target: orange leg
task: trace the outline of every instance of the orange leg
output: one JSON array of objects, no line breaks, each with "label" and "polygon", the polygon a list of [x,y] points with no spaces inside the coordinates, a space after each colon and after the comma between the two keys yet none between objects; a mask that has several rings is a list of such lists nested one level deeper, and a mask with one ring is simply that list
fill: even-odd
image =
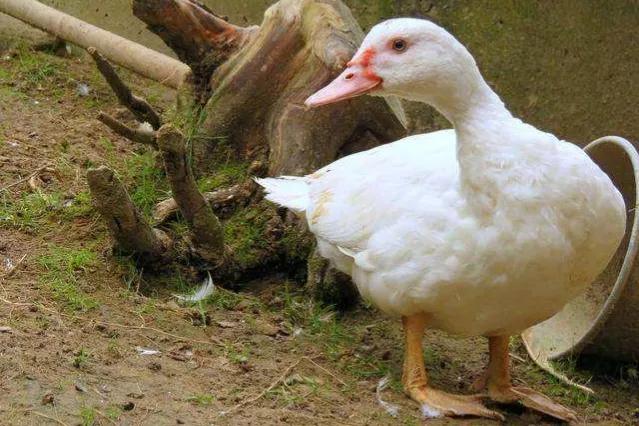
[{"label": "orange leg", "polygon": [[423,314],[418,314],[402,318],[405,333],[406,345],[402,381],[406,393],[421,406],[423,415],[427,417],[462,416],[475,416],[501,420],[505,419],[502,415],[485,407],[480,401],[481,396],[452,395],[429,387],[423,359],[422,340],[427,321],[427,316]]},{"label": "orange leg", "polygon": [[512,386],[509,365],[509,351],[508,353],[509,340],[509,336],[498,336],[494,337],[489,337],[489,344],[490,358],[488,368],[486,374],[476,382],[477,387],[487,387],[489,397],[493,400],[500,403],[513,403],[518,402],[531,409],[564,421],[577,421],[576,413],[569,409],[561,405],[554,402],[544,395],[526,387],[518,387]]}]

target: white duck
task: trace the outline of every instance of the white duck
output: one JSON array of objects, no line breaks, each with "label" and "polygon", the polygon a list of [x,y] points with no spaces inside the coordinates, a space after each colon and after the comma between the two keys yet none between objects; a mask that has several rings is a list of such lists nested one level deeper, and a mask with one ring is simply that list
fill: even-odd
[{"label": "white duck", "polygon": [[474,415],[500,419],[504,416],[483,406],[478,395],[453,395],[430,388],[423,363],[422,338],[426,326],[465,336],[488,336],[490,361],[480,387],[488,386],[488,397],[499,402],[520,402],[526,406],[563,420],[575,420],[575,413],[531,389],[511,386],[508,362],[508,337],[552,316],[596,278],[612,257],[625,232],[625,202],[608,177],[580,148],[515,119],[483,79],[471,54],[450,33],[429,21],[405,18],[386,21],[373,28],[343,74],[307,100],[307,106],[316,107],[367,93],[396,96],[433,105],[454,125],[454,129],[414,136],[341,159],[308,176],[257,180],[266,188],[268,199],[304,214],[322,255],[352,277],[362,295],[386,313],[402,317],[406,340],[403,382],[407,394],[420,404],[426,417]]}]

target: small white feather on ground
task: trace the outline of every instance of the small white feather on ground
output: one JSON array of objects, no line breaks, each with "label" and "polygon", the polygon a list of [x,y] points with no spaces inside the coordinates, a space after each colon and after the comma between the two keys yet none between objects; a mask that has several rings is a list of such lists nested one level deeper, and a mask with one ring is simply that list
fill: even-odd
[{"label": "small white feather on ground", "polygon": [[209,272],[207,279],[205,279],[201,286],[192,294],[174,294],[173,296],[183,303],[196,303],[205,299],[214,294],[216,289],[211,276]]},{"label": "small white feather on ground", "polygon": [[399,417],[399,407],[396,405],[390,403],[383,400],[381,394],[388,386],[389,382],[389,377],[387,376],[381,379],[380,379],[377,385],[376,390],[376,398],[379,405],[391,416],[395,418]]}]

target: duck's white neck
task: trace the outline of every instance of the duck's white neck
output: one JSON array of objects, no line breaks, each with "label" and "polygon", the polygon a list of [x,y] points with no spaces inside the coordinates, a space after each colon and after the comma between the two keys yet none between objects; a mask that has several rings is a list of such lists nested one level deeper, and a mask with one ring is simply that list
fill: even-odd
[{"label": "duck's white neck", "polygon": [[477,207],[483,210],[490,210],[499,194],[504,175],[508,171],[501,169],[503,165],[496,159],[503,158],[501,154],[512,150],[511,142],[507,136],[510,126],[516,126],[521,122],[513,117],[499,97],[486,83],[473,61],[473,66],[449,79],[438,87],[443,90],[433,90],[421,100],[434,107],[452,123],[456,133],[457,157],[460,169],[460,182],[463,190]]},{"label": "duck's white neck", "polygon": [[471,66],[467,67],[465,72],[461,72],[454,76],[450,76],[445,82],[441,82],[435,87],[430,88],[427,96],[421,96],[419,100],[432,106],[451,122],[456,129],[461,129],[465,127],[487,119],[497,119],[501,120],[513,117],[499,97],[488,85],[473,62]]}]

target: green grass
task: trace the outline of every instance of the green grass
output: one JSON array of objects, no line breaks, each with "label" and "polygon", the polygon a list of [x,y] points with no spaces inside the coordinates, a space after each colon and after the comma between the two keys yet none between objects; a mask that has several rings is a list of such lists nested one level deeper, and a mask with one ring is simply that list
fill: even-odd
[{"label": "green grass", "polygon": [[55,246],[51,246],[46,254],[42,255],[38,258],[38,263],[44,268],[44,272],[41,276],[40,280],[42,284],[51,290],[55,299],[74,311],[86,311],[94,308],[98,306],[98,302],[94,299],[84,293],[80,286],[81,277],[86,275],[88,269],[96,265],[97,258],[95,253],[87,249],[74,249]]},{"label": "green grass", "polygon": [[140,315],[152,315],[156,313],[157,311],[157,303],[155,299],[149,299],[137,307],[136,308],[136,313]]},{"label": "green grass", "polygon": [[90,407],[85,406],[81,408],[79,415],[81,419],[81,425],[84,426],[93,426],[95,423],[97,414],[95,409],[92,407]]},{"label": "green grass", "polygon": [[9,82],[13,77],[13,73],[7,69],[5,68],[0,68],[0,82],[5,83]]},{"label": "green grass", "polygon": [[214,307],[219,310],[231,310],[242,300],[242,296],[236,293],[217,287],[216,290],[206,301],[207,304]]},{"label": "green grass", "polygon": [[216,398],[213,395],[209,394],[197,394],[186,398],[186,401],[190,402],[196,405],[202,406],[206,406],[210,405],[214,402]]},{"label": "green grass", "polygon": [[12,199],[9,195],[5,194],[0,195],[0,226],[22,230],[33,230],[40,225],[42,220],[46,218],[54,211],[60,209],[61,205],[61,198],[59,194],[48,194],[39,192],[25,194],[16,199]]},{"label": "green grass", "polygon": [[[397,371],[391,371],[392,362],[383,360],[376,354],[369,354],[359,353],[355,356],[344,356],[344,354],[349,353],[356,347],[357,331],[343,324],[338,317],[332,307],[322,305],[311,299],[306,294],[296,291],[285,285],[279,295],[283,300],[283,307],[278,310],[285,318],[293,333],[301,330],[301,342],[308,341],[316,342],[331,361],[339,365],[341,369],[357,379],[379,378],[390,374],[393,377],[398,377]],[[394,380],[390,386],[398,390],[402,385]]]},{"label": "green grass", "polygon": [[154,152],[150,150],[141,154],[137,154],[125,160],[125,168],[123,172],[124,180],[132,200],[141,211],[148,218],[151,216],[152,210],[157,202],[170,196],[170,192],[165,178],[163,169],[157,165]]},{"label": "green grass", "polygon": [[170,117],[170,120],[184,135],[188,146],[196,139],[200,137],[199,133],[203,123],[206,118],[206,111],[202,108],[190,106],[191,107],[174,110]]},{"label": "green grass", "polygon": [[7,193],[0,195],[0,228],[8,228],[26,231],[32,231],[44,227],[49,220],[60,219],[72,220],[78,218],[94,215],[89,192],[85,191],[79,193],[72,199],[67,199],[59,192],[48,193],[38,191],[31,193],[25,193],[15,198]]},{"label": "green grass", "polygon": [[20,74],[20,79],[25,80],[32,84],[39,84],[57,75],[60,71],[59,65],[54,63],[43,54],[30,51],[26,49],[21,49],[20,53],[17,57],[18,65],[18,70]]},{"label": "green grass", "polygon": [[121,415],[122,413],[122,409],[115,405],[111,405],[106,408],[105,413],[104,413],[106,417],[113,421],[117,421]]},{"label": "green grass", "polygon": [[74,355],[74,357],[72,361],[73,366],[76,368],[81,368],[87,364],[91,356],[91,355],[86,349],[82,348],[80,348]]},{"label": "green grass", "polygon": [[[16,56],[11,58],[8,67],[4,68],[0,74],[0,80],[22,81],[28,83],[21,88],[17,89],[21,91],[28,91],[40,85],[47,84],[60,79],[66,80],[63,61],[62,59],[56,58],[43,52],[33,51],[27,44],[19,44],[15,47],[17,52]],[[59,89],[54,86],[53,89]]]},{"label": "green grass", "polygon": [[198,188],[201,192],[207,192],[226,187],[242,182],[248,177],[248,171],[245,163],[238,162],[229,160],[228,162],[221,164],[214,169],[212,175],[202,178],[197,182]]}]

